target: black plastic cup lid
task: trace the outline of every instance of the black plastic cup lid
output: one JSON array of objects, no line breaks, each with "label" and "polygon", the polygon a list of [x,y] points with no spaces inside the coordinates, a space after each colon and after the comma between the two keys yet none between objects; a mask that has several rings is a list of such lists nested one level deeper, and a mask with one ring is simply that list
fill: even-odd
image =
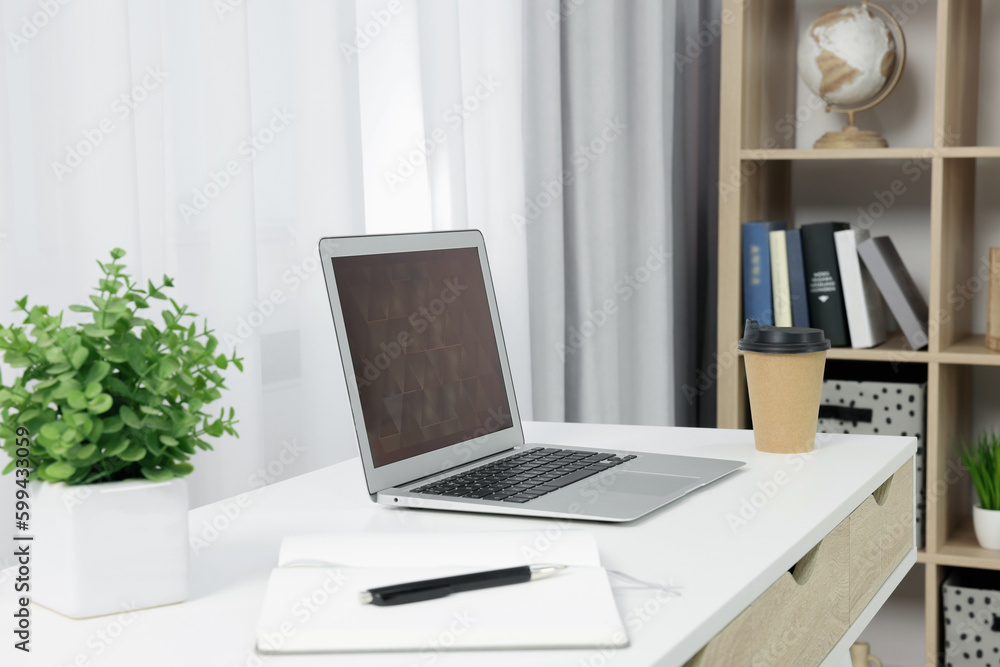
[{"label": "black plastic cup lid", "polygon": [[738,349],[745,351],[776,354],[788,354],[816,352],[829,350],[831,346],[830,340],[826,338],[824,331],[820,329],[799,327],[778,327],[767,325],[760,325],[756,319],[746,319],[744,337],[738,341]]}]

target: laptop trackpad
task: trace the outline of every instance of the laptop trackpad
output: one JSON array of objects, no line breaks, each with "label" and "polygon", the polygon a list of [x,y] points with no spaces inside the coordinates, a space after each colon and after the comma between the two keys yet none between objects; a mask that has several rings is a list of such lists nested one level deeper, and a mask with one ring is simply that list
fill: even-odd
[{"label": "laptop trackpad", "polygon": [[604,474],[593,480],[593,484],[601,486],[607,491],[660,497],[672,495],[698,481],[699,477],[627,471],[614,474]]}]

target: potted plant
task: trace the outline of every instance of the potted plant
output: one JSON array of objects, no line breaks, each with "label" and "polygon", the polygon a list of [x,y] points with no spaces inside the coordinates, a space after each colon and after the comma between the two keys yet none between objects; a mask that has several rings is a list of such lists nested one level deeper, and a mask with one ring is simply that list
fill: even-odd
[{"label": "potted plant", "polygon": [[964,466],[969,472],[976,490],[979,501],[973,508],[973,523],[977,540],[984,549],[1000,550],[1000,436],[996,433],[982,432],[974,442],[964,444],[960,452],[960,457]]},{"label": "potted plant", "polygon": [[[25,314],[21,326],[0,326],[0,350],[7,365],[23,371],[13,380],[0,378],[0,439],[11,460],[2,473],[17,475],[19,536],[34,538],[16,542],[31,554],[31,599],[64,615],[79,618],[183,601],[187,595],[188,505],[185,478],[193,469],[189,459],[199,449],[212,449],[205,437],[236,436],[234,409],[211,416],[205,410],[226,389],[221,372],[231,364],[242,370],[242,358],[217,353],[218,342],[205,322],[199,331],[194,314],[163,293],[174,284],[169,277],[142,290],[125,271],[123,249],[114,249],[109,263],[98,262],[103,274],[88,305],[69,306],[86,321],[73,325],[63,323],[63,313],[51,314],[46,306],[28,305],[27,296],[17,301],[15,311]],[[164,301],[160,324],[145,315],[155,301]]]}]

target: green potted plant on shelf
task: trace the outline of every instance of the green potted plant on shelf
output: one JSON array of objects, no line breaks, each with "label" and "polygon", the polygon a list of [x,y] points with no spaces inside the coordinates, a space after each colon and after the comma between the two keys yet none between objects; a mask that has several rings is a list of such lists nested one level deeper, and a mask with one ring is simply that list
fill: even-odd
[{"label": "green potted plant on shelf", "polygon": [[[0,326],[0,350],[7,365],[21,371],[12,379],[0,377],[0,439],[11,460],[2,473],[17,475],[17,529],[34,540],[18,542],[32,550],[32,600],[67,616],[79,618],[183,601],[187,596],[188,502],[184,477],[193,471],[190,459],[198,450],[212,449],[206,438],[236,434],[234,409],[210,415],[206,407],[221,398],[225,383],[221,373],[231,364],[242,370],[242,359],[217,352],[218,342],[205,321],[199,330],[192,312],[164,294],[174,284],[170,278],[142,289],[125,271],[123,249],[114,249],[109,263],[98,262],[102,275],[88,305],[69,306],[85,321],[66,325],[62,312],[53,315],[46,306],[28,304],[28,296],[16,301],[15,312],[24,313],[22,325]],[[146,315],[156,301],[163,302],[161,324]]]},{"label": "green potted plant on shelf", "polygon": [[983,432],[972,443],[963,443],[960,453],[961,462],[969,472],[975,488],[979,502],[973,506],[973,524],[977,540],[984,549],[1000,550],[1000,436],[994,432]]}]

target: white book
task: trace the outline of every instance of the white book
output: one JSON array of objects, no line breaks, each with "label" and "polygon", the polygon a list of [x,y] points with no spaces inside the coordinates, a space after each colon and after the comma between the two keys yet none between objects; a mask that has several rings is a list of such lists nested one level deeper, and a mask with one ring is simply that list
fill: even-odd
[{"label": "white book", "polygon": [[885,342],[887,337],[884,312],[885,308],[882,298],[867,268],[862,265],[857,250],[858,244],[870,237],[868,230],[849,229],[835,232],[834,237],[852,348],[870,348]]},{"label": "white book", "polygon": [[[278,567],[272,571],[256,632],[257,648],[260,653],[295,653],[377,651],[401,651],[628,646],[628,639],[592,534],[584,530],[568,530],[539,547],[539,531],[517,531],[478,533],[358,533],[288,537],[282,541]],[[453,594],[444,598],[394,606],[376,606],[359,602],[359,593],[375,587],[543,562],[570,566],[566,570],[546,578],[526,583]]]},{"label": "white book", "polygon": [[769,231],[770,260],[772,284],[772,296],[775,325],[781,327],[791,327],[793,322],[791,304],[791,296],[787,253],[786,230]]}]

